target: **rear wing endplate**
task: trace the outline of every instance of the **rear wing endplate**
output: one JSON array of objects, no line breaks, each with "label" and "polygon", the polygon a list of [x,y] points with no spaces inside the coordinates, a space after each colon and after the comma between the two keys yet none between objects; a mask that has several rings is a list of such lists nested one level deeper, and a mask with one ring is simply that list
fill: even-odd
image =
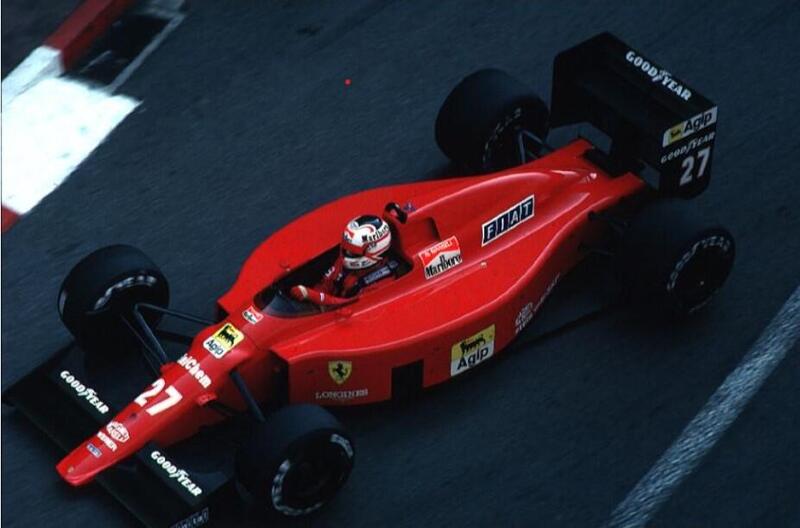
[{"label": "rear wing endplate", "polygon": [[655,171],[655,188],[666,194],[693,196],[706,189],[710,179],[713,146],[716,134],[717,106],[687,84],[610,33],[603,33],[557,55],[554,66],[551,112],[551,125],[555,127],[587,122],[611,137],[611,148],[602,159],[606,169],[619,173],[633,170],[644,176],[646,171]]}]

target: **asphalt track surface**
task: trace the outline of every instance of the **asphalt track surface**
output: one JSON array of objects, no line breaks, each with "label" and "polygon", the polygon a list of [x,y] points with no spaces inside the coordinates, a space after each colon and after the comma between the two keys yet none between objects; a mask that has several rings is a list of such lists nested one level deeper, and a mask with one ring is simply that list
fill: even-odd
[{"label": "asphalt track surface", "polygon": [[80,0],[2,0],[2,21],[0,25],[2,29],[2,74],[3,78],[19,64],[22,60],[48,37],[70,13],[74,9],[81,4]]},{"label": "asphalt track surface", "polygon": [[[210,314],[212,300],[234,280],[240,263],[260,240],[299,214],[330,199],[366,187],[431,177],[448,165],[432,140],[432,123],[443,96],[465,73],[492,64],[516,73],[549,100],[551,61],[557,52],[603,30],[610,30],[668,67],[720,106],[712,187],[695,204],[730,227],[737,239],[738,260],[727,286],[709,310],[679,328],[655,323],[644,314],[617,310],[532,347],[520,347],[474,376],[431,392],[412,404],[376,407],[342,415],[358,439],[358,465],[344,491],[331,506],[308,523],[321,526],[600,526],[667,448],[745,354],[800,281],[800,196],[797,125],[800,9],[795,2],[671,2],[666,5],[566,1],[505,4],[473,1],[401,2],[354,0],[347,2],[193,2],[186,20],[120,90],[145,101],[67,181],[2,238],[2,381],[5,386],[70,340],[55,312],[56,289],[71,265],[87,252],[110,243],[127,242],[145,249],[172,279],[173,306]],[[651,526],[800,526],[800,475],[796,454],[800,439],[800,352],[795,346],[713,450],[653,519]],[[32,427],[5,406],[2,413],[2,526],[136,526],[132,517],[98,489],[70,490],[52,469],[60,454]]]}]

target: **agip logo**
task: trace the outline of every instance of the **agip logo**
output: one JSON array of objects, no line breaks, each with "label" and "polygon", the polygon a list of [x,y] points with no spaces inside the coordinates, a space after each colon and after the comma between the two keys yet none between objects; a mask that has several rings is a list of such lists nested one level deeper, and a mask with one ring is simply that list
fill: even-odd
[{"label": "agip logo", "polygon": [[216,358],[221,358],[229,351],[237,345],[244,339],[244,335],[231,323],[227,323],[211,336],[204,341],[203,346],[207,350]]},{"label": "agip logo", "polygon": [[453,345],[451,349],[451,376],[455,376],[462,373],[479,364],[492,356],[494,351],[495,335],[495,326],[494,324],[470,337]]},{"label": "agip logo", "polygon": [[671,127],[664,132],[662,140],[662,146],[666,147],[672,144],[688,137],[699,131],[716,123],[717,121],[717,107],[712,107],[711,109],[696,115]]}]

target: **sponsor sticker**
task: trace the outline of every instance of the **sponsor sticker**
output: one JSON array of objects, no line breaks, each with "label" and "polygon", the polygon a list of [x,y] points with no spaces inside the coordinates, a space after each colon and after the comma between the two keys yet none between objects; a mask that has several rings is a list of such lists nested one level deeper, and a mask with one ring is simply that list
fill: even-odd
[{"label": "sponsor sticker", "polygon": [[106,426],[106,430],[116,442],[124,443],[128,441],[130,437],[129,433],[126,427],[121,423],[116,421],[112,421]]},{"label": "sponsor sticker", "polygon": [[418,253],[424,272],[426,280],[439,275],[459,265],[463,261],[457,236],[453,236]]},{"label": "sponsor sticker", "polygon": [[515,319],[515,334],[518,334],[529,324],[533,317],[534,313],[533,307],[533,303],[530,302],[523,306],[520,310],[518,314]]},{"label": "sponsor sticker", "polygon": [[386,265],[362,277],[359,282],[365,287],[370,285],[392,274],[398,267],[398,263],[394,261],[388,261]]},{"label": "sponsor sticker", "polygon": [[226,323],[211,336],[204,341],[203,346],[207,350],[216,358],[221,358],[244,339],[244,335],[231,323]]},{"label": "sponsor sticker", "polygon": [[363,237],[366,242],[373,243],[378,241],[384,238],[389,232],[389,226],[387,223],[383,223],[374,233],[368,233]]},{"label": "sponsor sticker", "polygon": [[107,435],[102,431],[97,432],[97,437],[112,451],[116,451],[117,447],[116,443]]},{"label": "sponsor sticker", "polygon": [[681,157],[695,150],[699,147],[711,141],[715,138],[716,131],[712,131],[705,135],[691,140],[690,142],[685,144],[662,156],[660,160],[661,164],[663,164],[667,162]]},{"label": "sponsor sticker", "polygon": [[96,458],[100,458],[102,455],[102,451],[93,444],[89,442],[86,447],[89,452]]},{"label": "sponsor sticker", "polygon": [[544,291],[535,305],[530,302],[523,307],[518,314],[515,320],[515,334],[518,334],[529,324],[533,317],[539,310],[543,304],[550,295],[560,279],[560,273],[558,273]]},{"label": "sponsor sticker", "polygon": [[345,383],[352,373],[352,361],[345,361],[337,360],[337,361],[328,361],[328,372],[332,380],[339,385]]},{"label": "sponsor sticker", "polygon": [[196,528],[207,524],[210,519],[209,507],[205,507],[203,510],[193,513],[187,518],[172,525],[171,528]]},{"label": "sponsor sticker", "polygon": [[694,116],[671,127],[664,132],[662,140],[662,146],[666,147],[674,143],[684,139],[705,128],[716,123],[717,119],[717,106]]},{"label": "sponsor sticker", "polygon": [[535,196],[531,195],[511,207],[493,218],[482,225],[482,247],[501,236],[512,230],[521,224],[534,216]]},{"label": "sponsor sticker", "polygon": [[263,319],[263,315],[257,310],[252,306],[248,307],[250,308],[245,309],[242,313],[243,318],[251,324],[256,324]]},{"label": "sponsor sticker", "polygon": [[188,473],[184,470],[179,468],[157,450],[151,452],[151,459],[156,462],[157,465],[167,473],[170,479],[174,479],[193,496],[197,497],[203,493],[203,490],[196,484],[192,481]]},{"label": "sponsor sticker", "polygon": [[211,384],[211,379],[200,366],[199,362],[193,357],[185,353],[181,358],[178,359],[177,363],[185,369],[189,374],[205,388],[208,388]]},{"label": "sponsor sticker", "polygon": [[469,337],[453,345],[451,351],[451,376],[455,376],[462,373],[479,364],[492,356],[494,351],[495,333],[495,324],[492,325]]},{"label": "sponsor sticker", "polygon": [[632,50],[629,50],[625,56],[626,60],[636,68],[640,70],[650,78],[651,82],[659,84],[666,89],[672,92],[683,100],[687,101],[692,97],[692,92],[673,77],[671,73],[664,69],[658,67]]},{"label": "sponsor sticker", "polygon": [[356,399],[369,396],[367,387],[362,389],[327,391],[317,391],[315,394],[315,400],[328,400],[343,401]]},{"label": "sponsor sticker", "polygon": [[108,405],[103,402],[97,395],[95,390],[86,386],[72,374],[69,371],[65,370],[60,373],[60,378],[70,387],[74,390],[81,399],[85,399],[89,404],[102,414],[107,414],[109,410]]},{"label": "sponsor sticker", "polygon": [[560,272],[554,278],[552,282],[548,285],[541,297],[534,307],[533,312],[537,313],[543,304],[552,292],[555,287],[560,279]]}]

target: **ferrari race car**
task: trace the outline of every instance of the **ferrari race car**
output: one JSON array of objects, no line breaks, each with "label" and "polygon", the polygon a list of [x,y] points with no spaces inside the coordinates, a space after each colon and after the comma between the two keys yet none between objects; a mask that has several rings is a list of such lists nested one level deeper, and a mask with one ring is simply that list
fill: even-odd
[{"label": "ferrari race car", "polygon": [[[352,470],[355,450],[353,438],[326,407],[360,405],[407,397],[468,372],[505,350],[534,318],[555,285],[590,256],[611,262],[620,298],[666,317],[686,317],[705,305],[725,282],[734,260],[734,239],[726,229],[697,218],[688,201],[709,185],[718,108],[700,93],[609,33],[601,34],[556,56],[550,108],[519,81],[497,69],[482,70],[465,77],[446,98],[435,122],[436,142],[457,167],[467,168],[473,175],[376,188],[343,197],[302,216],[266,239],[246,260],[233,286],[217,300],[218,319],[209,320],[168,309],[169,285],[158,267],[140,251],[124,244],[103,248],[82,259],[65,278],[58,296],[58,313],[76,341],[5,391],[4,401],[15,406],[69,452],[56,469],[72,487],[98,481],[148,526],[197,526],[244,509],[220,506],[233,503],[288,516],[310,515],[335,497]],[[341,225],[364,213],[380,213],[392,231],[393,274],[365,288],[353,302],[336,308],[299,301],[287,293],[295,284],[314,284],[338,256]],[[549,129],[587,123],[604,134],[608,146],[579,137],[554,150],[545,140]]]}]

